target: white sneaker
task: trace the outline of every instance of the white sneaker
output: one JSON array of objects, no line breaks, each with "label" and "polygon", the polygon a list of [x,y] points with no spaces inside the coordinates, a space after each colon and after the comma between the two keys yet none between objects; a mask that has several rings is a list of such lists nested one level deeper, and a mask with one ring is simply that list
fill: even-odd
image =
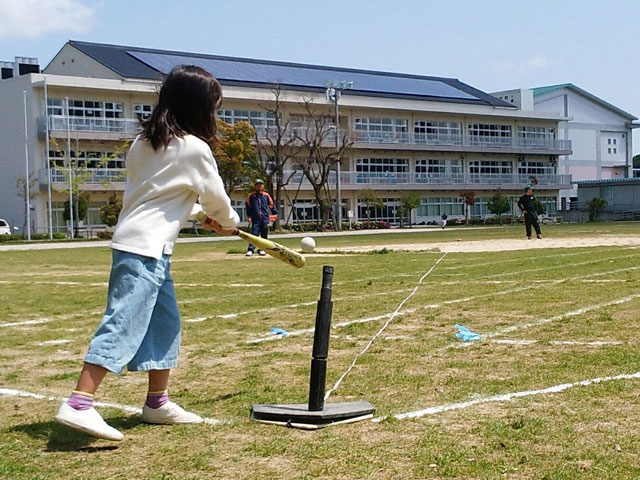
[{"label": "white sneaker", "polygon": [[124,436],[120,431],[108,425],[94,407],[86,410],[76,410],[65,402],[61,406],[55,419],[58,423],[98,438],[117,441],[123,440]]},{"label": "white sneaker", "polygon": [[245,256],[249,257],[253,256],[253,251],[249,250],[248,250],[245,255]]},{"label": "white sneaker", "polygon": [[193,413],[185,411],[183,408],[172,402],[170,400],[162,406],[156,409],[144,405],[141,417],[144,422],[155,424],[189,424],[202,423],[203,419],[199,416]]},{"label": "white sneaker", "polygon": [[258,254],[261,256],[265,256],[266,254],[266,252],[260,249],[258,249]]}]

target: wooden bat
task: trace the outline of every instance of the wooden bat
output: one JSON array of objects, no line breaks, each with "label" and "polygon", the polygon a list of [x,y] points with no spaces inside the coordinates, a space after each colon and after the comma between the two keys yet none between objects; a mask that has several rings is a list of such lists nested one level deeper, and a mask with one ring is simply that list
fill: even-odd
[{"label": "wooden bat", "polygon": [[[297,268],[301,268],[306,265],[306,260],[304,256],[297,252],[273,241],[255,236],[251,234],[235,228],[234,234],[258,248],[264,251],[269,255],[279,260],[289,264]],[[204,223],[208,217],[204,212],[199,212],[197,216],[198,221]]]}]

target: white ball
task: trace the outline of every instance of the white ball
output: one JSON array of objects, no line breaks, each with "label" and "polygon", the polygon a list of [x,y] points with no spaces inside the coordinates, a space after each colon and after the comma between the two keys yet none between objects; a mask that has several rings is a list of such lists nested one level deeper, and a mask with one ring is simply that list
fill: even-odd
[{"label": "white ball", "polygon": [[302,250],[306,252],[310,252],[314,250],[316,246],[315,240],[313,238],[309,237],[304,237],[301,241],[300,245],[301,245]]}]

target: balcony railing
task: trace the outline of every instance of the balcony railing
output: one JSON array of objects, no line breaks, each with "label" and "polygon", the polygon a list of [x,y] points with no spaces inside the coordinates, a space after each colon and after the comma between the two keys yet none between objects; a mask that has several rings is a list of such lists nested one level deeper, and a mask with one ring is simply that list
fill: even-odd
[{"label": "balcony railing", "polygon": [[[342,186],[357,185],[365,186],[370,185],[415,185],[417,189],[430,185],[438,186],[451,185],[466,185],[475,186],[485,185],[489,186],[514,185],[520,186],[531,183],[534,176],[539,187],[548,186],[571,186],[571,175],[542,174],[538,175],[520,174],[482,174],[460,173],[439,174],[406,172],[365,172],[343,171],[340,178]],[[310,184],[300,171],[285,171],[285,179],[291,175],[290,185],[295,185],[299,183]],[[329,179],[330,186],[335,184],[335,172],[331,172]]]},{"label": "balcony railing", "polygon": [[[571,150],[571,140],[537,138],[507,137],[498,137],[452,134],[436,134],[401,132],[379,132],[356,130],[340,130],[340,134],[356,143],[382,145],[395,145],[445,147],[488,148],[508,150],[541,151],[557,151],[567,152]],[[285,140],[305,139],[307,129],[305,127],[287,128],[284,136]],[[275,127],[256,127],[258,138],[262,139],[269,138],[273,141],[277,136],[277,131]],[[329,130],[324,135],[325,142],[335,142],[335,130]]]},{"label": "balcony railing", "polygon": [[49,115],[48,119],[50,131],[67,131],[67,124],[70,131],[79,132],[123,133],[133,135],[137,134],[142,129],[138,119],[124,118],[94,118],[78,117],[59,115]]},{"label": "balcony railing", "polygon": [[[74,175],[82,176],[84,184],[99,184],[107,182],[126,182],[127,178],[126,173],[126,169],[104,168],[90,168],[74,172]],[[51,183],[68,183],[69,180],[68,176],[69,174],[68,170],[55,168],[51,168]],[[47,178],[46,168],[40,178]]]}]

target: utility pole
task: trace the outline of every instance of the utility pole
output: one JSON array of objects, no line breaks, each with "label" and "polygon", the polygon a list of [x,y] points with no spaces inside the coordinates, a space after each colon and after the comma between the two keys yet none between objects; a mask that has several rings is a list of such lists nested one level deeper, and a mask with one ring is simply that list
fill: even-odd
[{"label": "utility pole", "polygon": [[30,195],[30,180],[29,163],[28,140],[27,106],[27,92],[23,90],[24,117],[25,139],[25,165],[26,169],[25,186],[26,217],[27,231],[26,230],[27,240],[31,241],[31,236]]},{"label": "utility pole", "polygon": [[[339,140],[339,99],[343,91],[352,88],[354,82],[340,81],[326,81],[327,93],[327,99],[333,100],[335,108],[335,143],[336,153],[338,156],[340,151]],[[336,214],[334,218],[336,219],[336,230],[342,230],[342,207],[341,184],[341,159],[339,156],[336,165]]]}]

